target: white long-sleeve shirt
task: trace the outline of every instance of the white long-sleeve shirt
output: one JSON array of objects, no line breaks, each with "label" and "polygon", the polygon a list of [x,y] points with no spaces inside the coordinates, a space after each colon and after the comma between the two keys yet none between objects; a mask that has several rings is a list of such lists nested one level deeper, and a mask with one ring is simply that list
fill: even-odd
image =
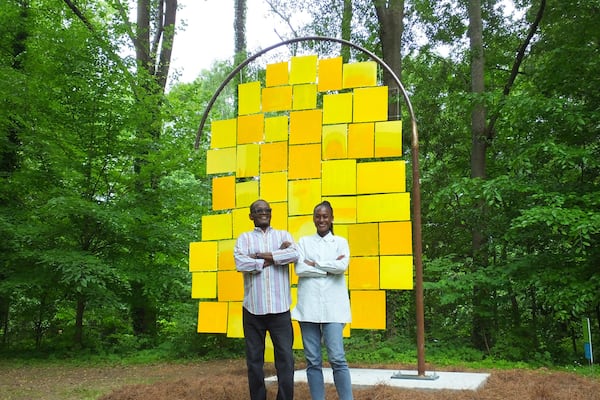
[{"label": "white long-sleeve shirt", "polygon": [[[324,322],[333,322],[346,323],[351,322],[351,315],[349,297],[344,274],[348,267],[350,258],[349,244],[345,238],[328,233],[324,238],[317,234],[303,237],[298,241],[299,258],[295,265],[295,271],[299,278],[298,283],[297,302],[296,306],[292,311],[292,317],[298,321],[319,323]],[[308,260],[314,262],[315,266],[308,266],[303,260]],[[341,255],[345,256],[338,260]]]}]

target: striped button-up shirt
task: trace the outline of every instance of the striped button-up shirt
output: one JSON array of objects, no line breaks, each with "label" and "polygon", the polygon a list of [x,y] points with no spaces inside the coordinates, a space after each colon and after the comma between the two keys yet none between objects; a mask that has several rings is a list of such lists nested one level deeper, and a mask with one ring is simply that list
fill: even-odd
[{"label": "striped button-up shirt", "polygon": [[[285,312],[289,310],[291,305],[289,265],[298,259],[298,251],[291,235],[287,231],[277,230],[270,227],[265,231],[257,227],[252,231],[242,233],[238,238],[234,250],[234,255],[237,270],[243,273],[244,285],[244,292],[243,307],[252,314],[261,315]],[[262,252],[272,252],[274,264],[264,268],[264,259],[255,259],[249,256]],[[279,249],[284,240],[293,244],[285,249]]]}]

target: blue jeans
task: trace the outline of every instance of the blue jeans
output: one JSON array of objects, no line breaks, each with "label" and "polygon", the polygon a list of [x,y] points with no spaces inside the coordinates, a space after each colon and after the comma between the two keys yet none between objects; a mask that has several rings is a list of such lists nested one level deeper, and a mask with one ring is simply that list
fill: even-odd
[{"label": "blue jeans", "polygon": [[343,323],[322,323],[300,322],[304,351],[307,364],[306,372],[312,400],[325,400],[325,389],[322,368],[322,362],[321,339],[323,339],[327,352],[328,360],[333,372],[334,383],[338,394],[339,400],[353,400],[351,379],[349,370],[345,356],[343,341]]},{"label": "blue jeans", "polygon": [[264,357],[266,333],[268,330],[274,347],[274,358],[278,385],[277,400],[292,400],[294,389],[294,359],[292,347],[293,343],[293,330],[289,311],[278,314],[255,315],[243,308],[243,325],[246,348],[246,358],[250,396],[251,400],[266,400],[266,388],[264,380]]}]

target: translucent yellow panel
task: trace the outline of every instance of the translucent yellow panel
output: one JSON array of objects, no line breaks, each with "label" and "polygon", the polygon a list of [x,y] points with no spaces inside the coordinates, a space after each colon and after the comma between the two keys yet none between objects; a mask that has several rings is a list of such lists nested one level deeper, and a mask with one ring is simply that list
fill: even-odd
[{"label": "translucent yellow panel", "polygon": [[324,160],[333,159],[338,159],[347,158],[347,124],[338,124],[336,125],[331,125],[323,126],[322,147],[322,157]]},{"label": "translucent yellow panel", "polygon": [[311,109],[316,107],[317,99],[317,86],[314,84],[304,84],[300,85],[295,85],[293,88],[293,95],[292,110],[300,110]]},{"label": "translucent yellow panel", "polygon": [[272,213],[271,226],[276,229],[287,230],[287,226],[288,222],[287,216],[288,206],[287,202],[280,203],[269,203],[272,209]]},{"label": "translucent yellow panel", "polygon": [[259,113],[260,111],[260,97],[261,91],[260,82],[256,81],[257,82],[251,82],[240,84],[238,86],[238,115],[243,115]]},{"label": "translucent yellow panel", "polygon": [[327,91],[340,90],[342,87],[342,67],[343,61],[342,57],[334,57],[336,58],[322,59],[318,61],[318,89],[320,92]]},{"label": "translucent yellow panel", "polygon": [[[349,225],[336,223],[335,226],[334,231],[335,229],[335,235],[337,235],[345,238],[349,241],[348,227],[352,225]],[[337,211],[335,211],[336,215],[336,219],[337,217]]]},{"label": "translucent yellow panel", "polygon": [[306,56],[296,56],[291,58],[290,84],[316,83],[317,59],[317,55],[308,55]]},{"label": "translucent yellow panel", "polygon": [[215,271],[217,268],[217,242],[191,242],[189,246],[189,272],[206,271]]},{"label": "translucent yellow panel", "polygon": [[232,210],[233,230],[233,238],[237,238],[241,233],[251,230],[254,228],[253,222],[249,218],[250,211],[248,206],[244,208],[236,209]]},{"label": "translucent yellow panel", "polygon": [[352,256],[371,256],[378,255],[378,224],[357,224],[348,226],[348,240]]},{"label": "translucent yellow panel", "polygon": [[217,177],[212,179],[212,210],[221,210],[230,209],[235,207],[235,176],[226,176],[224,177]]},{"label": "translucent yellow panel", "polygon": [[343,337],[350,337],[351,331],[351,324],[345,324],[342,334]]},{"label": "translucent yellow panel", "polygon": [[294,337],[293,344],[292,348],[298,350],[304,349],[303,348],[303,346],[301,332],[299,322],[293,319],[292,324],[292,325],[294,333]]},{"label": "translucent yellow panel", "polygon": [[382,256],[380,260],[380,289],[388,289],[411,290],[413,289],[413,261],[412,256]]},{"label": "translucent yellow panel", "polygon": [[402,121],[398,120],[399,121],[390,121],[380,122],[375,124],[375,157],[385,157],[402,156]]},{"label": "translucent yellow panel", "polygon": [[351,195],[356,194],[356,160],[352,159],[346,160],[335,160],[322,162],[322,194],[330,196],[333,195]]},{"label": "translucent yellow panel", "polygon": [[232,223],[231,214],[218,214],[212,215],[202,216],[202,240],[205,241],[211,240],[230,239],[232,238]]},{"label": "translucent yellow panel", "polygon": [[250,180],[248,181],[236,183],[236,208],[249,207],[252,202],[259,198],[259,184],[258,180]]},{"label": "translucent yellow panel", "polygon": [[244,337],[243,330],[243,319],[242,302],[229,302],[229,306],[227,330],[227,337],[240,338]]},{"label": "translucent yellow panel", "polygon": [[257,144],[248,144],[244,145],[237,145],[237,152],[236,175],[238,178],[243,177],[253,177],[259,175],[259,150],[260,146]]},{"label": "translucent yellow panel", "polygon": [[348,158],[372,158],[374,155],[374,123],[361,123],[357,124],[348,124]]},{"label": "translucent yellow panel", "polygon": [[393,221],[405,221],[410,220],[410,198],[409,193],[393,193],[391,194],[385,194],[357,196],[357,222]]},{"label": "translucent yellow panel", "polygon": [[406,184],[405,161],[386,161],[384,162],[366,162],[357,164],[357,194],[364,194],[387,193],[398,192],[406,192]]},{"label": "translucent yellow panel", "polygon": [[373,61],[369,61],[365,62],[362,62],[346,64],[343,65],[343,88],[352,88],[374,86],[377,84],[377,64]]},{"label": "translucent yellow panel", "polygon": [[237,119],[227,119],[225,120],[216,120],[211,122],[211,148],[221,148],[232,147],[236,145],[237,131]]},{"label": "translucent yellow panel", "polygon": [[268,172],[283,171],[287,170],[288,157],[287,150],[287,142],[273,142],[271,143],[267,143],[260,145],[260,172],[263,173]]},{"label": "translucent yellow panel", "polygon": [[353,290],[358,289],[379,289],[379,257],[351,257],[349,268],[349,289]]},{"label": "translucent yellow panel", "polygon": [[270,142],[283,141],[287,141],[288,137],[288,116],[278,116],[276,117],[265,118],[265,141]]},{"label": "translucent yellow panel", "polygon": [[266,69],[266,87],[285,85],[289,84],[289,73],[288,62],[286,61],[284,62],[275,63],[271,64],[267,64]]},{"label": "translucent yellow panel", "polygon": [[269,202],[282,202],[287,201],[287,172],[273,172],[273,173],[260,174],[260,198],[264,199],[268,199]]},{"label": "translucent yellow panel", "polygon": [[388,90],[387,86],[379,86],[381,87],[363,88],[354,90],[353,105],[353,122],[362,122],[383,121],[387,120],[388,114]]},{"label": "translucent yellow panel", "polygon": [[[291,285],[297,285],[298,281],[298,276],[295,274],[295,270],[293,265],[290,265],[290,281]],[[292,290],[295,291],[297,289],[294,287],[292,287]],[[292,298],[292,302],[294,302],[294,297],[293,297]],[[292,297],[293,296],[293,294],[295,292],[292,292]]]},{"label": "translucent yellow panel", "polygon": [[215,299],[217,295],[217,272],[192,272],[192,283],[191,298],[196,299]]},{"label": "translucent yellow panel", "polygon": [[227,327],[227,323],[228,303],[214,302],[200,302],[198,309],[198,316],[197,333],[226,333]]},{"label": "translucent yellow panel", "polygon": [[299,215],[308,214],[312,215],[314,207],[320,202],[321,196],[321,179],[312,179],[306,180],[289,181],[288,186],[288,215]]},{"label": "translucent yellow panel", "polygon": [[263,89],[262,96],[262,108],[263,112],[268,112],[283,111],[290,110],[292,106],[292,86],[279,86],[277,87],[268,87]]},{"label": "translucent yellow panel", "polygon": [[274,361],[274,347],[269,333],[268,330],[265,339],[265,346],[264,361],[266,362],[273,363]]},{"label": "translucent yellow panel", "polygon": [[400,222],[383,222],[379,224],[380,255],[408,255],[412,254],[412,226],[410,221],[402,221]]},{"label": "translucent yellow panel", "polygon": [[235,270],[233,271],[219,271],[217,274],[218,300],[221,301],[242,301],[244,292],[243,274]]},{"label": "translucent yellow panel", "polygon": [[385,291],[381,290],[352,290],[350,293],[352,320],[352,329],[385,329],[386,325],[386,312]]},{"label": "translucent yellow panel", "polygon": [[208,175],[213,174],[227,173],[231,172],[235,172],[236,168],[236,150],[235,146],[230,148],[214,150],[207,150],[206,159],[206,172]]},{"label": "translucent yellow panel", "polygon": [[229,240],[222,240],[218,242],[218,270],[235,270],[235,263],[233,253],[236,240],[234,238]]},{"label": "translucent yellow panel", "polygon": [[356,196],[341,196],[339,197],[323,197],[323,200],[326,200],[330,202],[334,211],[334,221],[336,224],[335,233],[338,234],[338,224],[352,224],[356,222]]},{"label": "translucent yellow panel", "polygon": [[319,178],[321,175],[321,144],[308,144],[306,145],[289,146],[289,154],[288,179],[300,179]]},{"label": "translucent yellow panel", "polygon": [[353,98],[352,93],[341,93],[339,94],[331,94],[323,96],[323,124],[335,124],[352,122],[352,114]]},{"label": "translucent yellow panel", "polygon": [[302,236],[313,235],[316,231],[311,212],[311,215],[293,216],[288,217],[288,231],[297,243]]},{"label": "translucent yellow panel", "polygon": [[241,144],[254,143],[263,141],[264,133],[264,114],[254,114],[252,115],[244,115],[238,117],[238,124],[237,141],[238,145]]},{"label": "translucent yellow panel", "polygon": [[290,113],[289,144],[319,143],[321,141],[322,121],[322,111],[318,109],[314,110],[294,111]]}]

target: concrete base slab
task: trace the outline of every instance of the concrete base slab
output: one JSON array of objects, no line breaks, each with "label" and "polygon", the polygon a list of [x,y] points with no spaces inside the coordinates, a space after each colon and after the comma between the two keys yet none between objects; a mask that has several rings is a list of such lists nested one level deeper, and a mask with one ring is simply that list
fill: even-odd
[{"label": "concrete base slab", "polygon": [[[392,387],[415,389],[421,389],[476,390],[484,385],[489,375],[488,373],[433,372],[426,371],[424,376],[418,376],[417,371],[399,370],[371,369],[363,369],[351,368],[350,370],[353,387],[365,387],[383,384]],[[323,368],[324,379],[326,384],[333,384],[333,374],[331,368]],[[295,382],[307,382],[306,370],[295,370]],[[273,383],[277,381],[276,375],[265,379],[266,383]]]}]

